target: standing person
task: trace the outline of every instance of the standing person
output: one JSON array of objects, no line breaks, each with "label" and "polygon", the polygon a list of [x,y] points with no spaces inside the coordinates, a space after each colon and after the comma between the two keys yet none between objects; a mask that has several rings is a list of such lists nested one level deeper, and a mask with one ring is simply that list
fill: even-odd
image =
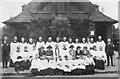
[{"label": "standing person", "polygon": [[81,49],[83,49],[83,47],[87,46],[86,38],[82,38]]},{"label": "standing person", "polygon": [[78,39],[75,39],[75,41],[74,46],[76,50],[78,46],[81,46]]},{"label": "standing person", "polygon": [[47,43],[46,41],[46,48],[49,46],[51,46],[53,50],[55,47],[54,43],[51,36],[50,38],[49,36],[48,41]]},{"label": "standing person", "polygon": [[110,65],[109,62],[109,57],[111,59],[111,66],[113,66],[113,57],[114,53],[113,44],[111,43],[111,39],[109,39],[108,38],[107,43],[105,47],[105,51],[107,55],[107,66],[109,66]]},{"label": "standing person", "polygon": [[25,42],[25,38],[22,37],[21,39],[20,48],[21,48],[20,51],[22,54],[24,51],[24,47],[27,46],[27,42]]},{"label": "standing person", "polygon": [[35,43],[33,43],[33,39],[31,37],[29,40],[28,47],[28,51],[31,52],[32,52],[33,48],[34,45],[35,47]]},{"label": "standing person", "polygon": [[63,37],[63,42],[61,42],[61,49],[62,47],[62,50],[65,45],[67,49],[69,48],[69,44],[66,37]]},{"label": "standing person", "polygon": [[55,56],[56,62],[60,56],[60,50],[57,44],[55,46]]},{"label": "standing person", "polygon": [[99,35],[98,40],[96,44],[97,44],[97,49],[100,50],[99,48],[102,47],[103,51],[105,51],[105,42],[103,41],[101,35],[100,37]]},{"label": "standing person", "polygon": [[4,39],[2,45],[2,58],[3,68],[7,68],[9,56],[9,45],[7,41],[7,37],[4,37]]},{"label": "standing person", "polygon": [[90,49],[94,47],[95,45],[96,47],[96,43],[95,43],[93,38],[90,38],[90,48],[89,46]]},{"label": "standing person", "polygon": [[17,36],[14,36],[13,42],[10,43],[10,54],[11,60],[13,55],[15,53],[18,46],[19,46],[19,42],[17,40]]},{"label": "standing person", "polygon": [[60,45],[60,38],[58,37],[56,38],[55,47],[58,46],[59,50],[61,46]]},{"label": "standing person", "polygon": [[72,45],[74,45],[72,39],[73,38],[69,38],[68,43],[69,41],[69,47]]},{"label": "standing person", "polygon": [[45,42],[44,42],[42,37],[39,37],[39,40],[36,44],[36,48],[37,52],[38,50],[41,46],[45,47]]}]

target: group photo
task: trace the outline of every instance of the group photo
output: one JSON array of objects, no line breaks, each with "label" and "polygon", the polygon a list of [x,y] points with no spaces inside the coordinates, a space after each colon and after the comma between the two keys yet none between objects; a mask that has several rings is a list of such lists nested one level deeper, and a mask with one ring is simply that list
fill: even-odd
[{"label": "group photo", "polygon": [[[8,10],[3,9],[6,11],[4,15],[10,15],[9,11],[13,15],[11,10],[16,12],[19,11],[16,16],[12,17],[9,17],[9,19],[5,19],[1,22],[4,26],[0,30],[2,33],[0,39],[0,45],[1,45],[0,49],[1,51],[0,56],[1,60],[0,61],[1,77],[16,77],[31,78],[40,78],[45,77],[43,78],[64,77],[102,77],[117,77],[119,72],[118,69],[119,68],[118,63],[120,58],[119,45],[120,44],[119,39],[119,26],[118,28],[119,23],[118,19],[112,18],[113,16],[117,16],[115,12],[111,12],[111,17],[109,10],[112,11],[109,7],[113,6],[116,12],[116,5],[108,2],[107,4],[103,3],[94,2],[93,0],[57,0],[32,0],[27,3],[23,2],[20,5],[20,2],[11,2],[10,6],[2,7],[10,9]],[[2,2],[6,5],[8,5],[7,2]],[[117,5],[117,3],[112,2]],[[15,8],[11,6],[16,6]],[[19,9],[16,8],[20,7]],[[19,4],[19,6],[16,5]],[[109,12],[109,14],[106,13]]]}]

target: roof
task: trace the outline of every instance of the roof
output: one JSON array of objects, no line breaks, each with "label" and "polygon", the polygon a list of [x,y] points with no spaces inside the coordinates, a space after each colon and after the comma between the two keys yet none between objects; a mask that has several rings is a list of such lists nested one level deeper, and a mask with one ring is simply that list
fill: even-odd
[{"label": "roof", "polygon": [[[62,2],[65,0],[60,0],[59,1],[58,3],[57,0],[32,0],[29,4],[25,5],[22,6],[23,10],[21,13],[14,17],[4,22],[2,22],[6,24],[13,23],[29,22],[31,22],[31,20],[35,19],[39,19],[41,17],[47,18],[51,18],[52,16],[53,15],[49,13],[51,12],[42,12],[44,13],[40,12],[44,9],[44,7],[50,4],[51,5],[55,7],[51,9],[52,13],[55,12],[55,14],[59,14],[61,10],[62,12],[63,10],[62,15],[65,15],[66,16],[64,12],[71,13],[68,11],[72,9],[72,8],[76,10],[77,13],[73,13],[76,11],[72,12],[71,10],[72,15],[71,15],[68,17],[75,18],[79,16],[79,18],[86,19],[90,18],[91,20],[96,21],[105,21],[114,22],[117,20],[114,20],[106,16],[100,12],[95,10],[95,6],[90,2],[88,1],[90,0],[76,0],[76,3],[75,0],[66,0],[64,1],[66,2]],[[66,8],[67,6],[67,10]],[[78,13],[80,14],[77,14]]]},{"label": "roof", "polygon": [[95,11],[90,15],[89,19],[93,21],[94,22],[106,22],[117,23],[118,21],[111,18],[107,16],[98,10],[96,8]]}]

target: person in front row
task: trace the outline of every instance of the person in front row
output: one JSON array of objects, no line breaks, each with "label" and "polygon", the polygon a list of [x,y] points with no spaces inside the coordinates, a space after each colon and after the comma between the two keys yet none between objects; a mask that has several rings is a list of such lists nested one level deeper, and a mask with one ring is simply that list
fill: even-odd
[{"label": "person in front row", "polygon": [[31,74],[35,76],[36,75],[38,75],[38,71],[40,59],[38,58],[39,56],[40,55],[36,54],[34,59],[32,60],[30,70],[31,70]]},{"label": "person in front row", "polygon": [[87,57],[85,58],[86,66],[86,73],[89,74],[94,74],[95,70],[94,72],[94,68],[95,64],[93,58],[91,54],[87,54]]},{"label": "person in front row", "polygon": [[82,54],[83,56],[83,53],[80,46],[78,46],[75,52],[76,52],[75,57],[77,59],[79,59]]},{"label": "person in front row", "polygon": [[47,47],[46,53],[46,57],[48,60],[49,63],[49,60],[53,59],[52,60],[54,59],[52,47],[50,45]]},{"label": "person in front row", "polygon": [[43,46],[42,46],[38,49],[39,53],[38,51],[39,56],[41,59],[45,59],[46,57],[46,53]]},{"label": "person in front row", "polygon": [[84,46],[82,52],[83,52],[83,56],[84,55],[90,54],[88,49],[87,46]]},{"label": "person in front row", "polygon": [[70,48],[69,53],[70,53],[71,59],[75,59],[75,53],[74,46],[72,45],[68,48]]},{"label": "person in front row", "polygon": [[110,65],[109,62],[110,62],[109,57],[111,59],[111,66],[115,66],[113,64],[113,59],[114,51],[114,47],[112,43],[111,44],[111,39],[109,39],[108,38],[107,43],[105,47],[105,51],[107,55],[107,66],[109,66]]}]

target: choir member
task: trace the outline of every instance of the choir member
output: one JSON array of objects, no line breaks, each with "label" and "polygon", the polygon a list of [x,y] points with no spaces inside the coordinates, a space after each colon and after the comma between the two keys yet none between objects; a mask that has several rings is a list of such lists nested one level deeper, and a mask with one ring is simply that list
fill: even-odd
[{"label": "choir member", "polygon": [[38,53],[40,58],[45,59],[46,55],[46,53],[43,46],[41,46],[38,50],[40,51]]},{"label": "choir member", "polygon": [[75,39],[75,41],[74,45],[75,49],[79,46],[80,46],[79,40],[77,39]]},{"label": "choir member", "polygon": [[69,51],[67,47],[66,48],[66,44],[64,44],[62,49],[60,51],[60,55],[63,60],[64,56],[66,56],[66,54],[69,58],[70,56]]},{"label": "choir member", "polygon": [[3,68],[7,68],[9,57],[9,43],[7,41],[7,37],[4,37],[4,39],[1,46],[2,46],[2,60]]},{"label": "choir member", "polygon": [[93,38],[91,38],[90,41],[90,48],[89,46],[90,49],[94,47],[92,46],[96,46],[96,43],[95,43]]},{"label": "choir member", "polygon": [[45,43],[42,38],[43,37],[39,37],[39,40],[36,44],[36,48],[37,52],[38,50],[41,46],[45,47]]},{"label": "choir member", "polygon": [[69,48],[69,44],[66,37],[63,37],[63,42],[61,42],[61,49],[62,47],[62,50],[65,45],[67,49]]},{"label": "choir member", "polygon": [[72,45],[68,48],[70,48],[69,52],[71,57],[71,59],[75,59],[75,53],[76,53],[74,49],[74,46]]},{"label": "choir member", "polygon": [[82,54],[83,56],[83,53],[80,46],[79,45],[76,49],[75,54],[75,58],[78,59],[79,59]]},{"label": "choir member", "polygon": [[34,59],[32,60],[30,70],[31,70],[31,74],[34,75],[34,76],[39,74],[38,70],[39,66],[40,59],[38,58],[39,56],[40,55],[36,54]]},{"label": "choir member", "polygon": [[25,38],[22,37],[21,39],[20,48],[21,53],[24,52],[24,47],[28,45],[26,41],[25,43]]},{"label": "choir member", "polygon": [[32,50],[29,54],[31,59],[35,58],[35,55],[38,54],[38,51],[37,51],[35,46],[33,46]]},{"label": "choir member", "polygon": [[49,46],[51,46],[53,50],[55,47],[54,43],[51,36],[50,38],[49,36],[48,41],[47,43],[46,41],[46,48]]},{"label": "choir member", "polygon": [[46,53],[46,57],[48,60],[49,63],[49,60],[54,59],[53,53],[52,46],[49,45],[47,48]]},{"label": "choir member", "polygon": [[33,46],[35,46],[35,43],[33,43],[33,39],[31,37],[29,40],[28,47],[28,51],[31,52],[32,52]]},{"label": "choir member", "polygon": [[113,46],[114,47],[112,43],[111,44],[111,39],[109,39],[108,38],[107,43],[105,47],[105,51],[107,55],[107,64],[109,67],[110,63],[109,65],[110,60],[108,59],[111,59],[111,66],[113,66],[113,60],[114,50]]},{"label": "choir member", "polygon": [[10,55],[11,59],[14,57],[12,57],[14,53],[15,53],[18,46],[20,46],[18,41],[17,40],[17,36],[14,36],[14,38],[13,42],[10,43]]},{"label": "choir member", "polygon": [[94,68],[95,64],[93,58],[91,54],[88,54],[86,58],[85,57],[86,66],[86,70],[87,74],[93,74],[94,72]]},{"label": "choir member", "polygon": [[84,46],[82,51],[83,53],[83,55],[87,55],[90,54],[88,49],[87,46]]},{"label": "choir member", "polygon": [[84,46],[87,46],[86,38],[82,38],[81,48],[82,50]]},{"label": "choir member", "polygon": [[72,38],[69,38],[68,43],[69,43],[69,47],[72,45],[74,45],[72,41]]},{"label": "choir member", "polygon": [[98,40],[96,44],[97,44],[97,49],[100,50],[99,48],[102,47],[103,51],[105,51],[105,42],[103,41],[101,35],[100,37],[99,35]]},{"label": "choir member", "polygon": [[60,38],[58,36],[56,39],[55,46],[56,48],[56,44],[60,50],[61,48]]}]

